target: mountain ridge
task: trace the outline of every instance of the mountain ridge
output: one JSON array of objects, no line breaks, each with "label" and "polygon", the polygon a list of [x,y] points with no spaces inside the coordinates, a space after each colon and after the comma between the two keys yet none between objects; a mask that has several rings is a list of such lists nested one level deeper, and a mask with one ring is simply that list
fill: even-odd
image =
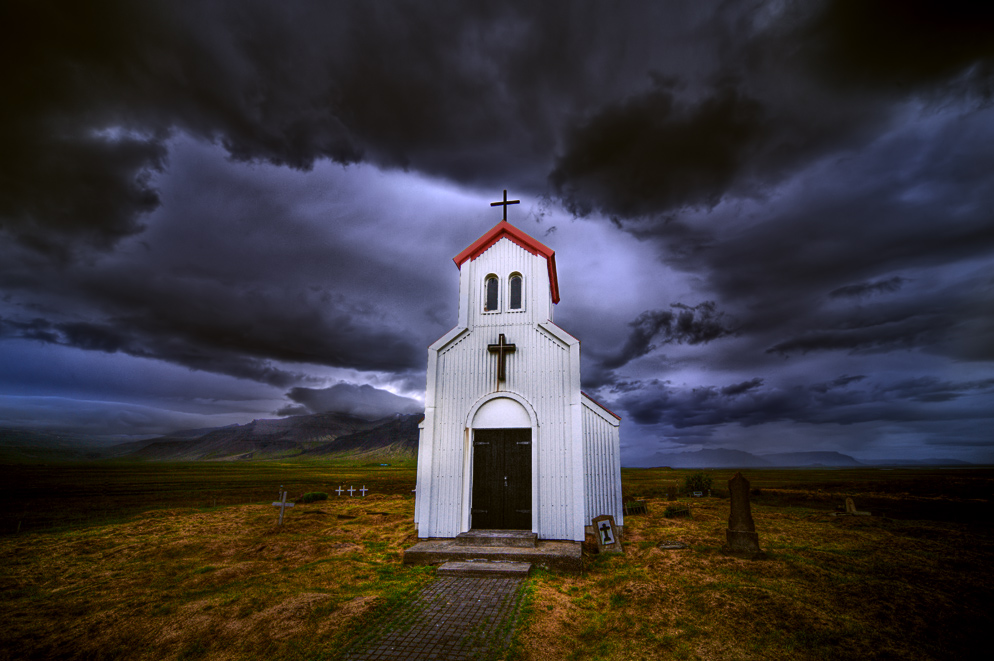
[{"label": "mountain ridge", "polygon": [[974,464],[960,460],[939,458],[912,460],[874,460],[860,461],[848,455],[834,451],[810,451],[756,454],[744,451],[725,448],[714,448],[694,451],[674,452],[659,452],[627,465],[633,467],[704,468],[800,468],[829,467],[834,468],[855,467],[904,466],[969,466]]}]

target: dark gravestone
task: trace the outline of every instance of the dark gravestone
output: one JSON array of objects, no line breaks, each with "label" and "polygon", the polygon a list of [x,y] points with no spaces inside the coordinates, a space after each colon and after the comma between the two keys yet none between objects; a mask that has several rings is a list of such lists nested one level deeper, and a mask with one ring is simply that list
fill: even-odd
[{"label": "dark gravestone", "polygon": [[677,490],[675,486],[668,486],[667,489],[667,501],[675,501],[676,499]]},{"label": "dark gravestone", "polygon": [[734,477],[728,481],[731,505],[728,527],[726,531],[726,544],[722,550],[726,552],[745,555],[756,558],[764,556],[758,544],[758,535],[755,531],[755,525],[752,517],[749,496],[749,481],[737,472]]}]

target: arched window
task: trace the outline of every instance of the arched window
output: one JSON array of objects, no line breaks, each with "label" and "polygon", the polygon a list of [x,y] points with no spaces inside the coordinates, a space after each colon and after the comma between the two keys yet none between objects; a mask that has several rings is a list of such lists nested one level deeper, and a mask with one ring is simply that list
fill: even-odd
[{"label": "arched window", "polygon": [[485,302],[484,311],[497,311],[499,307],[499,285],[498,278],[494,275],[489,275],[485,281]]},{"label": "arched window", "polygon": [[509,279],[510,296],[509,303],[509,308],[512,310],[518,310],[522,309],[522,276],[517,273],[513,273]]}]

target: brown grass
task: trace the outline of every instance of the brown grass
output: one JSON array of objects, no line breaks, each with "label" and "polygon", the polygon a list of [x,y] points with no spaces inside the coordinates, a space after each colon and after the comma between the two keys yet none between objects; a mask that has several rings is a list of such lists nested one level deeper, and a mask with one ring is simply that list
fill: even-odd
[{"label": "brown grass", "polygon": [[[729,502],[721,497],[691,500],[692,519],[664,518],[666,482],[682,482],[682,471],[624,471],[625,497],[646,496],[650,512],[627,518],[624,555],[591,556],[581,577],[538,572],[527,584],[524,611],[512,655],[520,659],[972,659],[992,628],[994,537],[990,523],[992,470],[933,473],[926,471],[758,471],[745,473],[762,492],[754,498],[753,513],[767,560],[750,561],[721,554]],[[361,499],[336,498],[292,508],[282,529],[275,527],[276,509],[267,503],[208,508],[174,507],[127,515],[125,520],[8,534],[0,539],[0,659],[330,659],[375,628],[377,620],[432,577],[431,570],[402,567],[401,552],[415,540],[408,473],[401,474],[395,487]],[[292,495],[333,483],[313,466],[303,466]],[[850,495],[860,508],[889,516],[835,517],[830,514]],[[664,540],[684,541],[690,548],[664,551],[657,545]],[[293,468],[280,464],[281,482],[294,483]],[[40,509],[43,500],[18,502],[26,510]],[[172,473],[160,477],[185,488],[187,483]],[[716,487],[730,475],[715,472]],[[72,500],[60,499],[57,506],[72,507]]]},{"label": "brown grass", "polygon": [[[194,659],[301,658],[333,655],[379,613],[429,578],[428,571],[400,568],[400,552],[414,541],[410,519],[412,499],[400,496],[370,496],[365,499],[295,506],[281,530],[274,525],[275,508],[264,505],[235,506],[207,512],[190,509],[152,511],[127,523],[52,534],[35,534],[4,538],[0,553],[3,568],[0,586],[4,594],[1,659],[111,659]],[[356,517],[340,521],[338,513]]]},{"label": "brown grass", "polygon": [[[692,519],[664,519],[665,499],[650,499],[648,514],[626,518],[625,554],[594,557],[582,578],[542,574],[532,579],[531,613],[518,637],[518,659],[909,659],[974,658],[994,622],[989,605],[994,597],[994,537],[989,524],[897,519],[882,517],[836,517],[823,509],[753,505],[761,546],[770,556],[764,560],[747,560],[721,554],[729,508],[727,499],[692,499]],[[656,545],[664,540],[678,540],[690,545],[686,550],[662,550]],[[818,491],[800,489],[797,497],[818,499]]]}]

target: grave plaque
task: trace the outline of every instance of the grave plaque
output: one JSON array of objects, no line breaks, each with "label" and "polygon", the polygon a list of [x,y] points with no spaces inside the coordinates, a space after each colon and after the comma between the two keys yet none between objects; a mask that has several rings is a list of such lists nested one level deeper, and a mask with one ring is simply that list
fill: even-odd
[{"label": "grave plaque", "polygon": [[598,552],[623,552],[620,537],[612,515],[601,515],[592,519],[592,524],[597,538]]},{"label": "grave plaque", "polygon": [[755,527],[751,512],[749,497],[749,481],[737,472],[734,477],[728,481],[731,505],[728,527],[726,531],[726,544],[722,550],[728,553],[742,554],[755,558],[764,557],[758,543],[758,535],[755,531]]}]

